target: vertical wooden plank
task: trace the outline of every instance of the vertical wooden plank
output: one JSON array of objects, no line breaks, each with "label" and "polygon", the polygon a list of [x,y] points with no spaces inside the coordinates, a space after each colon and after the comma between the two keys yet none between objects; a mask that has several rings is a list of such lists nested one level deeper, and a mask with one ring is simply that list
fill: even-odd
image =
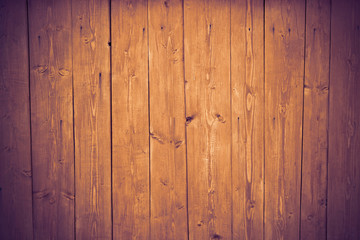
[{"label": "vertical wooden plank", "polygon": [[231,143],[230,72],[230,1],[205,0],[201,1],[187,0],[184,3],[184,31],[185,61],[187,132],[188,174],[189,233],[190,239],[231,238],[231,206],[232,200],[231,187]]},{"label": "vertical wooden plank", "polygon": [[327,157],[328,103],[329,73],[330,33],[330,0],[307,0],[306,15],[306,44],[305,67],[304,101],[303,146],[302,179],[301,212],[301,239],[326,239],[326,212],[327,190]]},{"label": "vertical wooden plank", "polygon": [[305,1],[298,1],[265,0],[265,7],[265,157],[265,239],[299,239],[300,202],[301,161],[302,141],[303,89],[304,64]]},{"label": "vertical wooden plank", "polygon": [[31,113],[32,141],[33,190],[34,224],[34,239],[74,239],[74,164],[72,82],[72,60],[71,27],[71,4],[69,0],[57,1],[34,0],[29,2],[30,62]]},{"label": "vertical wooden plank", "polygon": [[147,15],[147,1],[127,1],[113,0],[111,4],[112,44],[112,88],[113,158],[113,233],[114,239],[149,239],[149,224],[150,220],[149,197],[149,138],[148,93],[148,38]]},{"label": "vertical wooden plank", "polygon": [[27,24],[27,8],[26,1],[18,0],[1,1],[0,12],[0,50],[1,54],[0,61],[0,239],[32,239],[33,235],[32,222],[32,196],[30,134],[29,91],[28,37]]},{"label": "vertical wooden plank", "polygon": [[150,129],[151,193],[151,239],[187,239],[187,211],[186,166],[185,121],[184,82],[183,49],[183,7],[181,0],[171,1],[161,1],[149,1],[148,11],[149,31],[149,77],[150,99]]},{"label": "vertical wooden plank", "polygon": [[250,0],[244,1],[232,0],[231,5],[231,62],[232,118],[232,165],[233,187],[233,229],[234,239],[263,239],[263,208],[264,180],[263,176],[264,156],[264,34],[263,30],[264,18],[264,4],[263,0]]},{"label": "vertical wooden plank", "polygon": [[75,153],[76,213],[76,239],[111,239],[112,226],[111,213],[111,142],[110,111],[110,48],[108,44],[110,40],[110,16],[109,1],[96,0],[92,1],[72,1],[73,46],[75,50],[73,54],[74,108],[75,144],[76,148]]},{"label": "vertical wooden plank", "polygon": [[331,34],[331,62],[330,91],[329,126],[328,201],[328,225],[327,229],[328,239],[360,239],[360,208],[359,204],[360,200],[360,157],[360,103],[359,99],[360,85],[360,2],[356,0],[349,1],[333,0],[332,5]]}]

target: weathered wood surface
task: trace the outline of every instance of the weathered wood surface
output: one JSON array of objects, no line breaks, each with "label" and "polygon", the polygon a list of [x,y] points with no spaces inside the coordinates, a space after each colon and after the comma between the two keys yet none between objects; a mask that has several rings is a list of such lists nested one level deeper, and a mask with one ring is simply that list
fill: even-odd
[{"label": "weathered wood surface", "polygon": [[30,78],[31,100],[32,155],[33,185],[34,239],[74,239],[74,156],[73,133],[72,57],[71,20],[71,4],[69,0],[51,2],[43,0],[29,1]]},{"label": "weathered wood surface", "polygon": [[32,197],[30,127],[29,100],[29,76],[27,22],[27,9],[26,2],[21,0],[7,0],[1,1],[0,8],[0,121],[0,239],[32,239],[33,235],[32,214]]},{"label": "weathered wood surface", "polygon": [[332,3],[331,30],[331,53],[330,88],[329,123],[329,145],[328,180],[328,201],[327,234],[328,239],[360,239],[360,185],[360,102],[359,98],[360,86],[360,2],[356,0],[347,1],[335,0]]},{"label": "weathered wood surface", "polygon": [[111,142],[110,99],[110,48],[109,44],[110,38],[110,29],[109,2],[100,0],[72,1],[72,19],[73,65],[74,99],[75,160],[76,220],[76,239],[111,239],[112,230],[111,207]]},{"label": "weathered wood surface", "polygon": [[231,238],[232,187],[231,182],[231,131],[230,90],[230,1],[193,1],[189,0],[184,2],[184,30],[185,64],[185,88],[186,100],[188,177],[189,231],[190,239]]},{"label": "weathered wood surface", "polygon": [[148,36],[147,13],[147,1],[121,1],[115,0],[111,2],[112,64],[112,126],[113,152],[112,167],[113,179],[112,183],[113,195],[113,239],[148,239],[150,232],[150,208],[149,195],[150,191],[149,178],[149,147],[148,92]]},{"label": "weathered wood surface", "polygon": [[265,239],[295,239],[299,238],[300,202],[301,168],[303,101],[305,19],[305,2],[299,1],[265,0],[265,7],[265,220]]},{"label": "weathered wood surface", "polygon": [[149,64],[150,138],[151,204],[151,239],[188,239],[187,208],[186,153],[185,130],[185,114],[183,48],[183,9],[181,0],[174,1],[148,1],[149,40]]},{"label": "weathered wood surface", "polygon": [[306,6],[306,38],[305,61],[304,100],[303,146],[302,153],[303,154],[302,167],[301,224],[301,239],[326,239],[326,212],[327,190],[327,161],[328,139],[328,100],[329,78],[330,38],[330,0],[308,0]]},{"label": "weathered wood surface", "polygon": [[233,0],[231,3],[231,74],[232,108],[232,168],[233,200],[233,239],[263,239],[263,222],[264,164],[264,31],[263,25],[264,23],[263,1],[243,1]]},{"label": "weathered wood surface", "polygon": [[359,137],[360,133],[359,67],[360,47],[360,2],[356,0],[264,0],[139,0],[60,0],[56,1],[34,0],[2,0],[0,6],[0,239],[294,239],[360,239]]}]

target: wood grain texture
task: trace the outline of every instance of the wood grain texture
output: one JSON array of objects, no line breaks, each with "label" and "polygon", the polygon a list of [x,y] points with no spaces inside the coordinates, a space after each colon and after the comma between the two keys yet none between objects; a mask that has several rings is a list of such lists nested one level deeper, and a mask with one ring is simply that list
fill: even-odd
[{"label": "wood grain texture", "polygon": [[149,183],[149,141],[148,98],[148,37],[147,14],[147,1],[119,1],[115,0],[111,2],[112,24],[112,86],[113,162],[113,239],[148,239],[150,234]]},{"label": "wood grain texture", "polygon": [[330,32],[330,0],[308,0],[306,6],[306,39],[305,72],[304,95],[303,151],[302,174],[301,217],[301,239],[326,239],[326,212],[327,190],[327,167],[328,131],[328,100],[329,78]]},{"label": "wood grain texture", "polygon": [[264,2],[261,0],[253,0],[243,1],[233,0],[231,3],[231,79],[232,101],[232,155],[233,211],[233,239],[263,239],[263,222],[264,166],[264,31],[263,25],[264,23],[263,13]]},{"label": "wood grain texture", "polygon": [[100,0],[88,0],[84,1],[72,1],[73,55],[74,104],[75,158],[76,222],[76,239],[112,239],[111,203],[111,137],[110,104],[110,47],[108,43],[110,39],[110,15],[109,2]]},{"label": "wood grain texture", "polygon": [[304,58],[305,6],[304,1],[292,1],[266,0],[265,5],[265,202],[265,239],[298,239],[299,235],[301,166],[302,136]]},{"label": "wood grain texture", "polygon": [[231,187],[231,143],[230,72],[230,1],[199,1],[185,0],[184,5],[184,22],[185,72],[186,85],[185,89],[186,99],[187,129],[188,187],[189,229],[190,239],[231,238],[231,206],[232,200]]},{"label": "wood grain texture", "polygon": [[149,1],[148,11],[149,31],[149,77],[150,99],[150,126],[151,194],[151,239],[187,239],[187,199],[186,176],[186,154],[185,131],[184,73],[183,56],[183,7],[181,0],[174,1]]},{"label": "wood grain texture", "polygon": [[29,74],[28,51],[27,22],[27,9],[26,2],[21,0],[8,0],[0,2],[0,111],[0,239],[32,239],[33,235],[32,214],[32,194],[30,136],[29,90]]},{"label": "wood grain texture", "polygon": [[332,5],[331,37],[330,103],[329,116],[329,131],[328,200],[328,220],[327,235],[328,239],[360,239],[360,185],[360,128],[360,103],[359,98],[360,86],[360,2],[356,0],[347,1],[333,0]]},{"label": "wood grain texture", "polygon": [[51,2],[42,0],[29,1],[30,76],[31,103],[32,149],[33,187],[34,239],[74,239],[74,156],[73,133],[72,72],[71,15],[71,4],[69,0]]}]

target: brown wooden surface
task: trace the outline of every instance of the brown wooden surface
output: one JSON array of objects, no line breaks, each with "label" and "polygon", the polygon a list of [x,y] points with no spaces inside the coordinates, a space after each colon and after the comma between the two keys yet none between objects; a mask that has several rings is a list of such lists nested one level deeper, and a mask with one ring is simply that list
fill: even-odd
[{"label": "brown wooden surface", "polygon": [[149,38],[149,77],[150,99],[150,149],[151,193],[151,239],[187,239],[188,235],[187,224],[187,200],[185,123],[184,78],[183,51],[183,9],[181,0],[174,1],[149,1],[148,6]]},{"label": "brown wooden surface", "polygon": [[329,127],[328,197],[328,202],[327,235],[328,239],[360,239],[360,185],[360,132],[359,128],[360,124],[360,100],[359,100],[360,88],[360,2],[356,0],[347,1],[336,0],[332,1],[331,38],[331,55],[330,88]]},{"label": "brown wooden surface", "polygon": [[124,0],[60,0],[56,1],[34,0],[2,0],[0,6],[0,239],[301,239],[360,239],[360,160],[359,64],[360,52],[360,2],[356,0],[166,0],[142,1]]},{"label": "brown wooden surface", "polygon": [[187,129],[187,143],[188,177],[189,229],[190,239],[231,238],[231,206],[232,202],[231,195],[231,126],[230,97],[230,1],[184,1],[184,28],[186,99]]},{"label": "brown wooden surface", "polygon": [[74,104],[75,158],[76,222],[76,239],[111,239],[112,235],[111,204],[111,133],[110,110],[110,47],[108,43],[110,39],[110,29],[109,2],[100,0],[92,1],[72,1],[73,58]]},{"label": "brown wooden surface", "polygon": [[285,2],[278,0],[266,0],[265,5],[265,239],[297,239],[299,235],[300,205],[301,164],[303,101],[304,54],[305,10],[305,3],[300,1],[293,1]]},{"label": "brown wooden surface", "polygon": [[233,207],[233,239],[263,239],[263,210],[264,176],[263,170],[264,160],[264,34],[263,1],[255,0],[242,1],[234,0],[231,3],[231,74],[232,106],[232,161]]},{"label": "brown wooden surface", "polygon": [[113,178],[113,239],[148,239],[150,232],[149,219],[150,215],[149,200],[149,132],[148,109],[148,37],[147,14],[147,1],[119,1],[115,0],[111,2],[112,58],[112,120],[113,154],[112,166]]},{"label": "brown wooden surface", "polygon": [[301,239],[326,239],[326,212],[327,190],[327,177],[328,111],[329,68],[330,46],[330,0],[308,0],[306,6],[306,38],[304,96],[303,151],[302,173],[301,218]]},{"label": "brown wooden surface", "polygon": [[8,0],[1,2],[0,13],[0,121],[0,239],[32,239],[33,235],[32,214],[32,192],[30,142],[29,87],[29,79],[27,23],[27,9],[26,2],[21,0]]},{"label": "brown wooden surface", "polygon": [[43,0],[29,1],[30,78],[31,98],[32,157],[33,180],[34,239],[74,239],[74,157],[73,134],[72,60],[71,17],[71,2],[67,0],[50,2]]}]

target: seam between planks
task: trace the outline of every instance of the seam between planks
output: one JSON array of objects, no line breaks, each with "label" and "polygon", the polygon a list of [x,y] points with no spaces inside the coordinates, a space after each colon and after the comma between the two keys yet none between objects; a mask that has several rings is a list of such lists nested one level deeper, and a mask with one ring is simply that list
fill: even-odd
[{"label": "seam between planks", "polygon": [[186,85],[185,66],[185,4],[185,0],[182,0],[182,14],[183,20],[182,24],[183,26],[183,73],[184,93],[184,113],[185,137],[185,152],[186,158],[185,162],[186,166],[186,203],[187,223],[187,239],[189,240],[190,239],[189,234],[190,230],[189,221],[189,210],[188,191],[188,160],[187,155],[188,157],[187,146],[187,128],[186,121],[185,121],[187,117],[186,106]]},{"label": "seam between planks", "polygon": [[112,16],[111,11],[111,0],[109,0],[109,48],[110,54],[109,52],[110,62],[109,60],[110,68],[110,75],[109,73],[110,87],[110,171],[111,177],[110,175],[111,181],[110,187],[111,189],[111,239],[113,239],[113,147],[112,122],[113,122],[112,115],[112,106],[113,108],[112,99],[112,93],[113,95],[112,86],[112,46],[111,48],[112,42],[112,30],[111,26],[112,26],[111,20]]},{"label": "seam between planks", "polygon": [[327,146],[326,167],[326,202],[325,223],[325,239],[328,239],[328,227],[327,229],[328,223],[328,176],[329,156],[329,149],[330,145],[329,144],[329,140],[330,116],[330,96],[331,90],[330,92],[331,68],[331,41],[332,29],[331,25],[332,21],[332,0],[329,0],[330,7],[329,22],[330,20],[329,33],[329,64],[328,89],[328,99],[327,103],[328,107],[327,116]]},{"label": "seam between planks", "polygon": [[230,1],[230,16],[229,20],[230,24],[230,29],[229,33],[230,45],[229,47],[230,51],[230,97],[230,124],[231,132],[230,157],[230,166],[231,187],[231,239],[233,239],[233,201],[234,203],[233,194],[234,189],[233,184],[233,154],[232,156],[233,150],[233,130],[232,132],[233,126],[233,117],[232,115],[233,111],[232,100],[233,102],[232,95],[232,47],[232,39],[231,34],[232,30],[231,17],[232,19],[231,2],[233,1]]},{"label": "seam between planks", "polygon": [[149,4],[147,0],[146,5],[147,3],[146,10],[147,10],[146,14],[147,14],[146,18],[147,22],[146,21],[147,27],[147,47],[148,51],[147,68],[147,73],[148,79],[147,85],[148,89],[148,143],[149,153],[148,151],[149,175],[149,206],[148,204],[149,210],[149,239],[151,239],[151,148],[150,143],[151,145],[150,124],[150,77],[149,70],[150,66],[149,59],[150,55],[149,38]]},{"label": "seam between planks", "polygon": [[34,239],[34,232],[35,227],[34,222],[34,209],[33,188],[33,164],[32,143],[32,131],[31,110],[31,79],[30,52],[30,33],[29,12],[29,2],[30,1],[26,0],[26,11],[27,17],[26,15],[27,21],[27,39],[28,59],[28,81],[29,101],[29,129],[30,135],[29,133],[30,139],[30,154],[31,174],[31,195],[32,205],[31,203],[32,209],[32,217],[31,215],[32,223],[32,238]]},{"label": "seam between planks", "polygon": [[266,146],[265,142],[266,128],[265,129],[266,121],[265,115],[266,101],[265,88],[266,84],[265,77],[266,73],[265,68],[265,58],[266,60],[265,53],[266,53],[265,48],[266,41],[265,40],[265,32],[266,34],[265,27],[266,27],[265,22],[265,0],[263,0],[263,105],[263,154],[263,240],[265,240],[265,205],[266,201],[265,200],[265,187],[266,189],[265,180],[265,168],[266,152],[265,150]]},{"label": "seam between planks", "polygon": [[302,103],[302,127],[301,138],[302,136],[301,143],[301,154],[300,175],[300,192],[299,221],[299,240],[301,239],[301,235],[302,229],[301,231],[302,226],[301,221],[302,223],[302,197],[303,169],[303,161],[304,153],[303,155],[304,149],[304,113],[305,103],[304,98],[305,100],[305,93],[304,95],[305,87],[304,89],[305,83],[306,71],[306,48],[307,30],[306,32],[307,26],[307,1],[309,0],[306,0],[304,5],[305,9],[305,14],[304,19],[305,17],[304,28],[304,52],[303,50],[304,56],[303,77],[302,92],[303,96]]},{"label": "seam between planks", "polygon": [[74,181],[74,211],[73,209],[74,217],[73,215],[74,221],[74,239],[76,240],[76,191],[76,156],[75,140],[76,142],[75,135],[75,111],[74,92],[74,74],[73,53],[73,16],[72,1],[70,6],[71,24],[71,59],[72,69],[71,67],[72,73],[71,72],[72,76],[71,75],[72,83],[72,124],[73,130],[72,128],[73,134],[73,161],[74,177],[73,175]]}]

